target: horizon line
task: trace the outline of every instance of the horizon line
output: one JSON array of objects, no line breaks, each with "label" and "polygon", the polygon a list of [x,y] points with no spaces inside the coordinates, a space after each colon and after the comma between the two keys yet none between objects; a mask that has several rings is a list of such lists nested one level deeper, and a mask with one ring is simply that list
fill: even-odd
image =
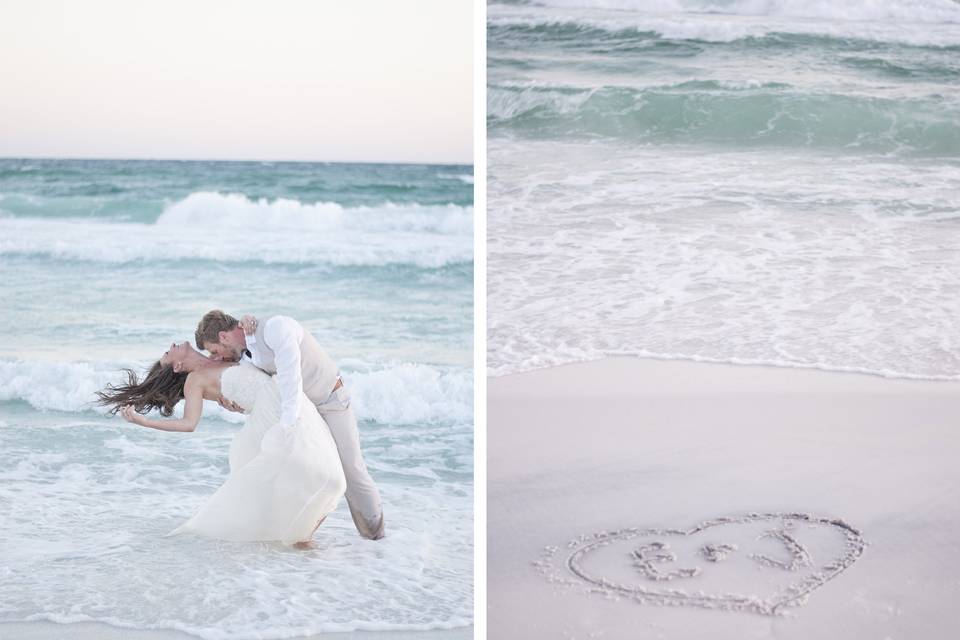
[{"label": "horizon line", "polygon": [[14,156],[0,155],[0,160],[65,160],[88,161],[121,161],[144,162],[226,162],[251,163],[348,164],[403,165],[450,166],[475,166],[474,162],[436,161],[414,161],[406,160],[396,161],[374,160],[307,160],[247,159],[199,158],[130,157],[56,156],[36,156],[22,155]]}]

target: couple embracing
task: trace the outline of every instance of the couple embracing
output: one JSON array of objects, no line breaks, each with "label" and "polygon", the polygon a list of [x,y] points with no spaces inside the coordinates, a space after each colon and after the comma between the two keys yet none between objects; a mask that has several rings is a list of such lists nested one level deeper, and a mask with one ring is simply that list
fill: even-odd
[{"label": "couple embracing", "polygon": [[[99,401],[134,424],[167,431],[194,431],[203,413],[203,400],[213,400],[228,409],[248,414],[245,425],[232,440],[229,453],[230,475],[197,514],[173,533],[191,531],[215,538],[237,541],[277,541],[308,549],[314,532],[345,494],[357,530],[366,538],[379,539],[385,536],[381,497],[363,462],[355,416],[335,363],[311,334],[292,318],[276,315],[260,321],[247,315],[239,321],[217,309],[203,316],[195,333],[196,345],[212,354],[205,357],[187,342],[173,343],[141,381],[129,369],[127,383],[109,386],[98,394]],[[183,418],[156,420],[143,416],[154,408],[168,419],[179,401],[184,398]]]}]

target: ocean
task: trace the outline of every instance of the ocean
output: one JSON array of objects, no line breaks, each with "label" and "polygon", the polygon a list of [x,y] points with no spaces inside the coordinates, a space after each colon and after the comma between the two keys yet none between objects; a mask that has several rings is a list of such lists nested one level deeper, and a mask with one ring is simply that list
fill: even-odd
[{"label": "ocean", "polygon": [[785,0],[548,0],[488,3],[488,373],[494,376],[616,355],[851,371],[905,378],[960,380],[960,4],[951,0],[851,0],[844,2]]},{"label": "ocean", "polygon": [[[56,622],[97,621],[135,629],[175,629],[208,639],[281,638],[331,631],[449,629],[473,624],[473,184],[472,166],[299,163],[0,159],[0,298],[4,312],[0,350],[0,622],[43,620]],[[165,433],[129,424],[93,405],[95,391],[120,378],[121,367],[144,369],[174,341],[191,340],[202,313],[217,307],[233,314],[283,314],[298,319],[336,359],[352,392],[367,463],[384,499],[387,537],[380,543],[361,540],[343,502],[315,534],[316,549],[306,552],[271,544],[225,543],[188,535],[163,537],[192,515],[228,474],[228,445],[243,419],[208,402],[198,431],[187,434]]]}]

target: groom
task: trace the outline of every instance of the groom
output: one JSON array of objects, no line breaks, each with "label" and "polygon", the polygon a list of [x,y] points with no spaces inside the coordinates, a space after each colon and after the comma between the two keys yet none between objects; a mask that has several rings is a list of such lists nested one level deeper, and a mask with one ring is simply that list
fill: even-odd
[{"label": "groom", "polygon": [[310,333],[292,318],[276,315],[256,323],[253,335],[245,335],[244,329],[237,320],[217,309],[206,313],[198,325],[195,336],[197,346],[224,360],[236,361],[246,357],[257,367],[276,376],[281,398],[281,424],[289,428],[297,421],[299,407],[299,392],[304,391],[328,425],[337,446],[347,483],[345,495],[356,527],[363,537],[376,540],[384,537],[384,522],[380,495],[363,461],[356,419],[349,402],[350,398],[339,376],[338,367]]}]

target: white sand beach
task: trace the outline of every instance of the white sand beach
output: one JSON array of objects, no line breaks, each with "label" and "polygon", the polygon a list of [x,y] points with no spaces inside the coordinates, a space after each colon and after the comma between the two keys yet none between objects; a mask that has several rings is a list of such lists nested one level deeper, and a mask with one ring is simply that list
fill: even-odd
[{"label": "white sand beach", "polygon": [[488,629],[490,638],[662,638],[667,639],[954,638],[960,583],[960,385],[811,370],[617,358],[489,379],[488,423]]}]

